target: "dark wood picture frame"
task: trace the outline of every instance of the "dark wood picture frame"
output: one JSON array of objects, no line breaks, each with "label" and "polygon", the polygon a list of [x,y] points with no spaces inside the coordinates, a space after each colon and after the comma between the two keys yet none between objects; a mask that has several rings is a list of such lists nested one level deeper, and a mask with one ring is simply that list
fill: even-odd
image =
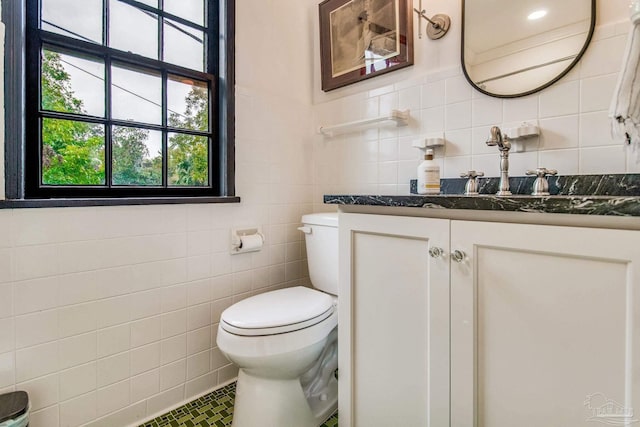
[{"label": "dark wood picture frame", "polygon": [[319,5],[322,90],[328,91],[413,65],[413,15],[411,0],[325,0]]}]

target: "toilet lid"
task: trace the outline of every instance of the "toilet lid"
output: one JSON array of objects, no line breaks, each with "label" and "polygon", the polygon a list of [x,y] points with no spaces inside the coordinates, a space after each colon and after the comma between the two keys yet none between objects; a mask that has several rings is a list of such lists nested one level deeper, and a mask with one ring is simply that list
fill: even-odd
[{"label": "toilet lid", "polygon": [[238,335],[269,335],[290,332],[314,325],[329,317],[334,312],[333,299],[330,295],[301,286],[273,291],[257,295],[243,300],[226,309],[221,316],[221,327],[231,333]]}]

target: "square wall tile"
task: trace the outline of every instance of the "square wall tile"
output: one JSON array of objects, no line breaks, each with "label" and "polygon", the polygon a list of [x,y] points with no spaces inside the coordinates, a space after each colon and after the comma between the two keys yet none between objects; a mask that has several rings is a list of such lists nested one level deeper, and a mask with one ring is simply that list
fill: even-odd
[{"label": "square wall tile", "polygon": [[129,379],[103,388],[97,390],[97,416],[100,417],[123,408],[130,404],[130,384]]},{"label": "square wall tile", "polygon": [[9,283],[4,284],[0,284],[0,319],[9,317],[14,315],[14,299],[13,284]]},{"label": "square wall tile", "polygon": [[617,80],[617,74],[610,74],[582,80],[581,84],[580,103],[580,111],[584,113],[603,110],[608,110],[610,105]]},{"label": "square wall tile", "polygon": [[421,110],[421,128],[424,133],[441,132],[445,129],[445,111],[444,107],[436,107],[432,108]]},{"label": "square wall tile", "polygon": [[61,340],[59,343],[60,369],[66,369],[95,360],[97,355],[97,332],[92,332],[90,333],[84,334]]},{"label": "square wall tile", "polygon": [[13,210],[9,209],[0,210],[0,248],[5,248],[12,247],[13,243],[11,235],[13,228]]},{"label": "square wall tile", "polygon": [[590,148],[585,148],[580,151],[580,174],[608,174],[625,173],[626,167],[626,153],[623,146],[610,146],[612,147]]},{"label": "square wall tile", "polygon": [[14,283],[14,291],[13,289],[15,314],[20,315],[53,308],[58,305],[59,283],[59,278],[55,276],[44,278],[24,281]]},{"label": "square wall tile", "polygon": [[105,329],[101,329],[97,331],[97,357],[101,358],[119,353],[128,350],[130,347],[130,324],[125,324]]},{"label": "square wall tile", "polygon": [[17,246],[40,245],[45,245],[59,242],[61,237],[59,223],[60,209],[26,209],[16,209],[13,215],[13,224],[12,235],[13,243]]},{"label": "square wall tile", "polygon": [[131,320],[137,320],[161,314],[161,289],[152,289],[152,290],[133,293],[126,297],[130,300],[131,308]]},{"label": "square wall tile", "polygon": [[626,43],[626,36],[621,35],[600,40],[593,41],[585,53],[581,61],[581,77],[584,78],[619,72]]},{"label": "square wall tile", "polygon": [[483,95],[483,96],[472,101],[472,123],[473,127],[499,125],[503,120],[503,99],[493,98]]},{"label": "square wall tile", "polygon": [[471,101],[464,102],[453,104],[448,104],[445,108],[445,127],[446,131],[469,128],[471,127],[472,117],[472,106]]},{"label": "square wall tile", "polygon": [[[145,402],[147,407],[147,412],[150,414],[155,414],[163,411],[167,408],[174,407],[184,400],[184,385],[167,390],[151,397]],[[162,375],[161,377],[161,383],[162,381]]]},{"label": "square wall tile", "polygon": [[568,150],[559,150],[539,151],[539,166],[558,170],[558,175],[573,175],[579,173],[579,161],[580,155],[578,149],[570,149]]},{"label": "square wall tile", "polygon": [[198,377],[186,383],[185,394],[188,399],[201,394],[205,392],[211,388],[213,384],[220,383],[219,377],[214,373],[211,373]]},{"label": "square wall tile", "polygon": [[0,283],[9,283],[12,279],[12,261],[13,257],[12,250],[4,248],[0,248]]},{"label": "square wall tile", "polygon": [[439,106],[444,105],[445,101],[445,80],[440,81],[426,84],[422,86],[421,92],[422,108],[424,109],[431,108]]},{"label": "square wall tile", "polygon": [[580,117],[580,147],[590,147],[616,145],[622,145],[622,141],[617,141],[613,139],[611,128],[611,122],[606,111],[599,112],[582,114]]},{"label": "square wall tile", "polygon": [[[98,298],[97,289],[98,284],[103,285],[100,281],[100,273],[96,272],[87,272],[85,273],[72,274],[54,278],[58,279],[57,290],[58,290],[57,301],[61,306],[85,303],[92,301]],[[110,287],[120,288],[120,281],[114,281],[109,283]]]},{"label": "square wall tile", "polygon": [[458,130],[447,130],[445,134],[445,157],[456,157],[466,155],[470,155],[472,152],[472,133],[471,129],[462,129]]},{"label": "square wall tile", "polygon": [[446,79],[445,84],[446,92],[445,99],[447,104],[451,104],[466,101],[470,101],[472,96],[472,88],[463,75]]},{"label": "square wall tile", "polygon": [[134,348],[160,340],[161,336],[161,317],[159,316],[158,316],[136,321],[131,323],[131,347]]},{"label": "square wall tile", "polygon": [[[22,382],[27,381],[38,377],[53,373],[59,370],[59,360],[58,347],[59,343],[54,341],[49,343],[16,351],[16,382]],[[3,329],[0,326],[0,331]]]},{"label": "square wall tile", "polygon": [[189,306],[210,302],[211,298],[211,279],[206,279],[204,280],[195,281],[188,284],[187,291],[187,302]]},{"label": "square wall tile", "polygon": [[92,392],[76,398],[59,404],[60,417],[60,426],[78,426],[88,422],[96,418],[97,412],[97,399],[96,392]]},{"label": "square wall tile", "polygon": [[203,304],[195,306],[188,308],[187,317],[187,330],[191,331],[211,324],[211,309],[210,304]]},{"label": "square wall tile", "polygon": [[[59,264],[60,248],[56,245],[41,245],[37,246],[28,246],[15,248],[13,252],[13,280],[18,281],[57,275],[59,271]],[[6,277],[3,273],[9,272],[8,265],[4,265],[8,257],[0,251],[0,282]],[[38,259],[38,263],[33,261]]]},{"label": "square wall tile", "polygon": [[546,118],[551,117],[575,114],[579,113],[580,91],[580,81],[571,81],[566,83],[558,83],[544,90],[540,94],[540,117]]},{"label": "square wall tile", "polygon": [[59,405],[55,405],[44,409],[31,412],[29,418],[30,423],[29,426],[32,427],[59,427]]},{"label": "square wall tile", "polygon": [[96,310],[97,304],[93,302],[83,304],[65,307],[59,309],[59,331],[60,337],[67,337],[87,332],[96,330],[97,324],[97,315]]},{"label": "square wall tile", "polygon": [[120,354],[98,360],[97,365],[97,387],[103,387],[127,379],[130,375],[130,356],[128,352],[125,352]]},{"label": "square wall tile", "polygon": [[530,96],[509,99],[505,99],[503,105],[504,110],[503,119],[505,123],[514,122],[520,122],[537,118],[538,116],[538,111],[539,95],[535,94]]},{"label": "square wall tile", "polygon": [[418,110],[421,106],[421,93],[419,89],[415,87],[411,87],[400,90],[398,93],[399,98],[398,105],[403,109]]},{"label": "square wall tile", "polygon": [[181,334],[161,341],[161,364],[163,365],[174,362],[186,357],[187,353],[187,343],[186,334]]},{"label": "square wall tile", "polygon": [[160,389],[164,391],[182,384],[186,381],[186,361],[187,360],[183,359],[173,363],[160,367]]},{"label": "square wall tile", "polygon": [[470,156],[462,156],[458,157],[445,157],[444,162],[444,169],[441,173],[441,178],[460,178],[460,174],[469,171],[471,168],[472,161]]},{"label": "square wall tile", "polygon": [[0,388],[8,387],[15,383],[15,352],[8,352],[0,355]]},{"label": "square wall tile", "polygon": [[15,322],[16,339],[15,342],[18,349],[56,340],[58,337],[58,310],[50,310],[16,317]]},{"label": "square wall tile", "polygon": [[162,288],[161,301],[162,312],[165,313],[183,308],[185,308],[187,304],[187,285],[174,285],[176,286],[164,287]]},{"label": "square wall tile", "polygon": [[190,380],[205,374],[209,372],[210,368],[210,354],[209,350],[196,354],[187,358],[187,380]]},{"label": "square wall tile", "polygon": [[534,152],[530,152],[512,153],[509,158],[510,162],[509,172],[510,176],[525,176],[527,170],[533,170],[538,167],[538,151]]},{"label": "square wall tile", "polygon": [[187,334],[187,355],[191,355],[207,350],[211,348],[211,326],[206,327],[202,328],[192,331]]},{"label": "square wall tile", "polygon": [[579,115],[540,120],[540,150],[560,149],[577,148],[579,141]]},{"label": "square wall tile", "polygon": [[485,177],[500,177],[499,159],[497,154],[495,155],[474,155],[472,158],[472,169],[476,171],[483,172]]},{"label": "square wall tile", "polygon": [[160,366],[161,349],[160,342],[156,342],[149,345],[136,348],[130,352],[130,375],[134,376]]},{"label": "square wall tile", "polygon": [[87,393],[96,389],[96,361],[88,364],[75,367],[65,371],[60,372],[59,376],[60,390],[60,400],[65,400]]},{"label": "square wall tile", "polygon": [[159,392],[160,390],[160,378],[158,369],[153,370],[131,378],[131,401],[136,402],[149,397]]},{"label": "square wall tile", "polygon": [[57,404],[59,400],[59,377],[57,373],[55,374],[38,378],[34,380],[18,384],[17,387],[19,390],[23,390],[28,393],[32,412],[49,406]]}]

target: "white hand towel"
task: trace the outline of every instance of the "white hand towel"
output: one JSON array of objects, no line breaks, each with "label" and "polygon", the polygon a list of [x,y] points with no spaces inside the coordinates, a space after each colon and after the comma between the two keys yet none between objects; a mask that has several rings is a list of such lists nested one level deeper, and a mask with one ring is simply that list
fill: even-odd
[{"label": "white hand towel", "polygon": [[629,35],[620,73],[609,112],[609,116],[612,120],[612,129],[614,137],[624,140],[626,144],[631,145],[633,151],[640,151],[640,25],[640,0],[634,0],[632,7],[632,28]]}]

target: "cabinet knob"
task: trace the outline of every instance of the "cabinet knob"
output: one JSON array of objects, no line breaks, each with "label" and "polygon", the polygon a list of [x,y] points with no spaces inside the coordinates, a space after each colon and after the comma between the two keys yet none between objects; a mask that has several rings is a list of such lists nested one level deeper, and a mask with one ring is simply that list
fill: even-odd
[{"label": "cabinet knob", "polygon": [[466,258],[466,254],[462,251],[458,250],[456,250],[452,252],[451,256],[454,261],[458,263],[462,263],[465,259]]},{"label": "cabinet knob", "polygon": [[439,258],[443,256],[444,255],[444,251],[442,248],[438,247],[431,247],[429,250],[429,255],[433,258]]}]

